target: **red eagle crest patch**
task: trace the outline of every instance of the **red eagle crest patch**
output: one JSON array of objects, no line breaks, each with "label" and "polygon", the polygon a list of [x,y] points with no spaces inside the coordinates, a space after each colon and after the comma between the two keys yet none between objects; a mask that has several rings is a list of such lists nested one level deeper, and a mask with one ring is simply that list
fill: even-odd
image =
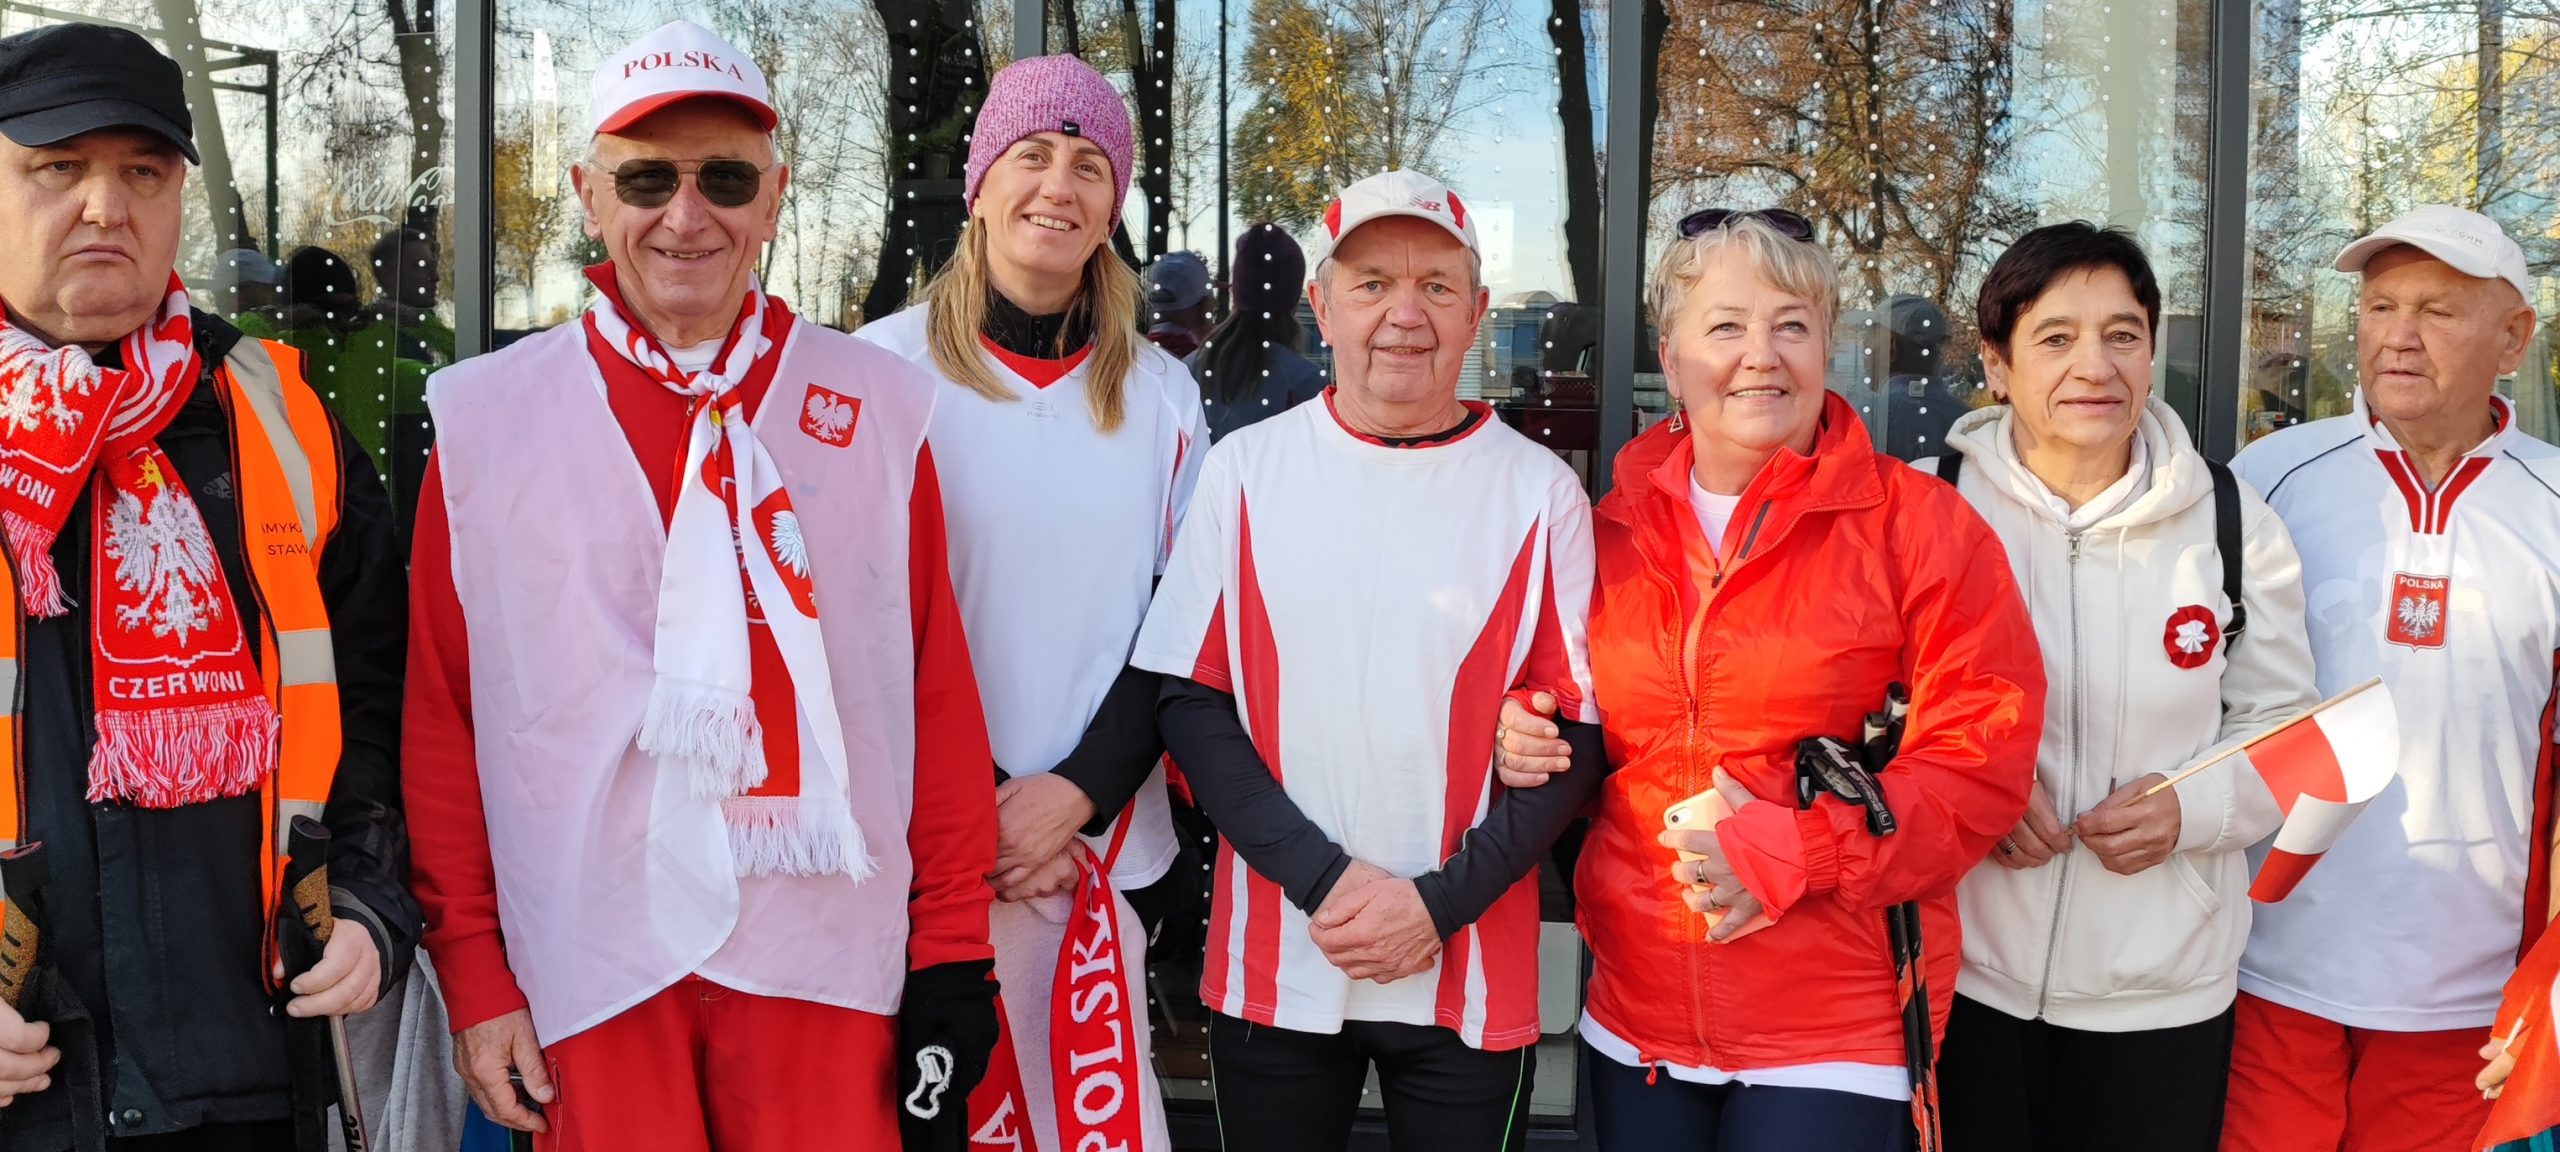
[{"label": "red eagle crest patch", "polygon": [[849,446],[858,422],[860,399],[840,394],[815,384],[810,383],[800,416],[800,428],[811,438],[834,447]]},{"label": "red eagle crest patch", "polygon": [[2449,583],[2446,577],[2427,577],[2395,572],[2394,585],[2386,610],[2387,622],[2386,637],[2392,643],[2412,648],[2439,649],[2444,646],[2444,632]]}]

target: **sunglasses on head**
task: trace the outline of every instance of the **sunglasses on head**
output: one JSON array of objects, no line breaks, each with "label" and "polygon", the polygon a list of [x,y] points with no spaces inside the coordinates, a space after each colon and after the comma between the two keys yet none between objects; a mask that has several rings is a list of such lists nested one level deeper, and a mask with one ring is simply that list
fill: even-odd
[{"label": "sunglasses on head", "polygon": [[1801,214],[1782,208],[1743,210],[1723,208],[1709,208],[1692,213],[1682,218],[1678,225],[1679,235],[1685,239],[1723,228],[1739,219],[1754,219],[1766,224],[1788,238],[1801,242],[1813,242],[1815,234],[1813,223]]},{"label": "sunglasses on head", "polygon": [[755,200],[765,170],[746,160],[722,159],[685,163],[659,159],[637,159],[624,162],[610,172],[616,197],[627,205],[645,208],[661,207],[675,197],[685,173],[692,173],[704,199],[719,207],[740,207]]}]

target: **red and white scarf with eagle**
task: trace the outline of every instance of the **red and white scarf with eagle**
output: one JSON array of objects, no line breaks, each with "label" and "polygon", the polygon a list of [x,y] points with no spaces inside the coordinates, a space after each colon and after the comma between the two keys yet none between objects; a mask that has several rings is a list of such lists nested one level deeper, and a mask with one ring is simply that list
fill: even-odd
[{"label": "red and white scarf with eagle", "polygon": [[37,619],[63,616],[72,604],[50,554],[85,486],[90,500],[92,686],[98,739],[89,768],[88,799],[166,808],[252,792],[277,761],[280,718],[264,692],[241,618],[205,523],[157,437],[176,416],[202,375],[184,285],[173,275],[158,314],[119,343],[121,368],[101,368],[80,345],[58,347],[0,319],[0,532],[17,576],[21,611]]},{"label": "red and white scarf with eagle", "polygon": [[601,295],[584,318],[599,370],[612,378],[635,374],[686,398],[690,420],[663,562],[655,632],[655,679],[637,745],[688,777],[693,797],[721,804],[738,875],[872,875],[877,868],[850,808],[846,749],[799,521],[775,463],[757,437],[740,386],[761,368],[768,374],[792,323],[788,311],[753,284],[722,354],[704,372],[686,373],[648,331],[630,320],[611,264],[588,269]]}]

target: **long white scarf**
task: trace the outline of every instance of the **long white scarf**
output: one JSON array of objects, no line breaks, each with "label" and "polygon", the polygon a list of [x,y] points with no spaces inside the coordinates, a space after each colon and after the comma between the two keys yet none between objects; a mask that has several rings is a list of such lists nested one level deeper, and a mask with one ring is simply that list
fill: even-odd
[{"label": "long white scarf", "polygon": [[[586,317],[595,335],[638,372],[690,401],[690,427],[667,537],[655,627],[654,682],[637,744],[668,768],[688,773],[695,798],[720,802],[740,876],[845,874],[865,880],[877,870],[847,799],[847,755],[799,522],[774,462],[756,436],[738,389],[759,361],[779,351],[765,331],[767,298],[753,285],[730,346],[709,370],[683,373],[655,338],[626,319],[609,268],[595,277],[603,292]],[[798,764],[769,766],[755,700],[787,692],[799,723]],[[787,685],[754,683],[749,630],[758,622],[767,626],[789,676]]]}]

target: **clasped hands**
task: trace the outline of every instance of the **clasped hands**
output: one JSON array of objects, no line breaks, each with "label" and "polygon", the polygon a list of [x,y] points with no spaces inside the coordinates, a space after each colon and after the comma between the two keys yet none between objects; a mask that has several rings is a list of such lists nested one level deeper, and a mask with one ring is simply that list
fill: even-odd
[{"label": "clasped hands", "polygon": [[2069,852],[2074,838],[2088,846],[2107,870],[2130,877],[2165,861],[2174,853],[2183,821],[2177,790],[2167,787],[2148,797],[2143,794],[2166,779],[2161,773],[2151,773],[2127,783],[2068,825],[2062,823],[2041,781],[2031,784],[2029,809],[2010,833],[1996,842],[1988,858],[2014,871],[2039,867]]},{"label": "clasped hands", "polygon": [[1439,954],[1443,940],[1413,880],[1395,877],[1375,866],[1356,859],[1342,872],[1309,923],[1309,935],[1327,959],[1351,978],[1385,984],[1427,971]]}]

